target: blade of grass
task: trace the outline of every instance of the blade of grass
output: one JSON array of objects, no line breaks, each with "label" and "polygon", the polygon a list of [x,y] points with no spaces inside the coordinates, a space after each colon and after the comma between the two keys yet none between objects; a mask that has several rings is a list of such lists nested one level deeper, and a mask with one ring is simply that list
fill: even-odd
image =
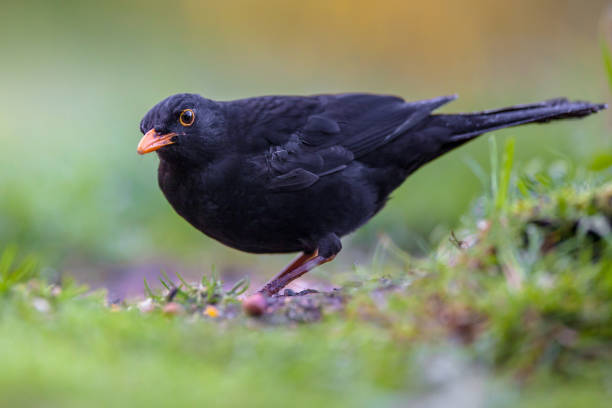
[{"label": "blade of grass", "polygon": [[171,286],[173,285],[166,283],[168,282],[165,282],[163,278],[159,278],[160,283],[169,291],[171,290]]},{"label": "blade of grass", "polygon": [[162,275],[164,279],[168,284],[170,286],[175,286],[166,271],[162,269],[160,272]]},{"label": "blade of grass", "polygon": [[500,175],[500,179],[495,204],[496,211],[502,211],[507,208],[510,182],[512,171],[514,154],[515,138],[511,138],[506,141],[504,151],[503,162]]},{"label": "blade of grass", "polygon": [[158,297],[158,296],[154,294],[154,293],[150,287],[146,278],[145,276],[143,279],[144,282],[145,296],[153,299],[157,299]]},{"label": "blade of grass", "polygon": [[10,289],[14,285],[28,280],[36,275],[38,262],[34,257],[28,256],[16,264],[15,260],[17,257],[17,248],[14,246],[10,246],[5,248],[0,255],[0,292],[4,292]]},{"label": "blade of grass", "polygon": [[601,41],[602,55],[606,72],[607,77],[611,92],[612,92],[612,46],[611,42],[604,37],[602,37]]},{"label": "blade of grass", "polygon": [[227,293],[227,295],[234,296],[238,296],[242,294],[247,291],[250,284],[250,281],[248,277],[246,277],[241,279],[233,285],[233,286]]},{"label": "blade of grass", "polygon": [[481,184],[484,191],[487,187],[487,177],[486,172],[480,164],[476,160],[471,157],[466,157],[463,161],[469,168],[473,174],[477,177]]},{"label": "blade of grass", "polygon": [[17,251],[16,247],[10,246],[5,248],[0,256],[0,278],[7,281],[10,273],[11,267],[16,257]]},{"label": "blade of grass", "polygon": [[18,283],[26,280],[33,277],[36,267],[37,263],[35,259],[30,256],[28,256],[17,266],[12,270],[9,281],[12,283]]},{"label": "blade of grass", "polygon": [[187,283],[180,273],[176,272],[175,273],[175,274],[180,281],[186,289],[192,290],[194,289],[193,286]]},{"label": "blade of grass", "polygon": [[498,168],[499,170],[497,145],[494,136],[490,136],[488,140],[489,142],[489,151],[491,167],[490,181],[491,187],[491,196],[493,201],[497,195],[498,187]]}]

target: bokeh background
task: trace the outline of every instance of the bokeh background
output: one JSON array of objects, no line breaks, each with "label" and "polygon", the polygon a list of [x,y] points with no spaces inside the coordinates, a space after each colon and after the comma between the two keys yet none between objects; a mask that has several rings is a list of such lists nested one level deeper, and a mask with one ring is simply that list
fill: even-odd
[{"label": "bokeh background", "polygon": [[[564,96],[601,102],[609,99],[600,48],[608,0],[517,0],[504,4],[487,0],[439,1],[232,1],[132,1],[79,2],[73,1],[5,2],[0,6],[0,246],[11,243],[42,255],[49,263],[80,280],[109,287],[120,296],[142,289],[142,275],[156,273],[162,268],[194,275],[209,271],[213,265],[228,277],[246,272],[269,278],[290,256],[254,256],[227,249],[198,233],[173,212],[156,185],[157,157],[136,155],[140,118],[159,100],[176,92],[195,92],[214,99],[231,99],[266,94],[303,94],[356,91],[397,94],[411,100],[458,92],[462,98],[444,109],[448,112],[477,110]],[[369,259],[381,233],[389,234],[401,248],[420,253],[454,226],[483,188],[472,168],[476,164],[489,169],[486,136],[440,159],[417,172],[395,194],[386,209],[366,227],[345,241],[345,250],[334,263],[313,274],[315,278]],[[516,135],[518,161],[524,165],[545,165],[560,159],[586,167],[598,153],[612,150],[608,113],[582,121],[497,131],[498,140]]]}]

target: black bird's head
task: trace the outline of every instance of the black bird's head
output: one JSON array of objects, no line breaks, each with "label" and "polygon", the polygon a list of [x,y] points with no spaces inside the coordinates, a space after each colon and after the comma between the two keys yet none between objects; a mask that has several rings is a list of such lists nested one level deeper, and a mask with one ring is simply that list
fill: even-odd
[{"label": "black bird's head", "polygon": [[224,148],[225,119],[220,104],[197,95],[184,93],[173,95],[163,100],[153,107],[143,118],[140,125],[140,130],[144,135],[138,145],[137,152],[142,155],[156,150],[161,158],[170,161],[193,162],[195,163],[205,161],[207,157]]}]

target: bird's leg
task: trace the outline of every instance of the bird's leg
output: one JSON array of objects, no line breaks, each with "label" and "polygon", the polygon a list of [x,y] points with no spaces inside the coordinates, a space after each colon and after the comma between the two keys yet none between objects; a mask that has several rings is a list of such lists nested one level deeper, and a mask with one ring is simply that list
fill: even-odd
[{"label": "bird's leg", "polygon": [[272,294],[277,293],[282,287],[282,286],[275,290],[276,291],[271,291],[271,288],[276,286],[276,282],[282,280],[286,275],[302,265],[306,262],[312,259],[318,255],[318,250],[310,252],[305,252],[298,256],[279,273],[261,288],[258,292],[268,296]]},{"label": "bird's leg", "polygon": [[[263,288],[259,290],[259,293],[268,296],[274,295],[291,282],[318,266],[331,261],[335,258],[335,254],[327,258],[320,256],[318,256],[315,251],[315,255],[303,262],[299,265],[278,275],[267,283]],[[306,254],[301,257],[302,259]]]},{"label": "bird's leg", "polygon": [[342,247],[340,240],[335,234],[331,233],[318,240],[318,248],[311,253],[305,253],[297,258],[280,273],[266,284],[259,292],[264,295],[269,296],[276,294],[284,287],[292,281],[296,279],[318,266],[333,260]]},{"label": "bird's leg", "polygon": [[[273,278],[269,281],[271,282],[281,278],[285,275],[304,264],[306,262],[312,259],[318,255],[318,250],[310,252],[305,252],[298,256],[279,273]],[[263,291],[263,287],[260,291],[261,292]]]}]

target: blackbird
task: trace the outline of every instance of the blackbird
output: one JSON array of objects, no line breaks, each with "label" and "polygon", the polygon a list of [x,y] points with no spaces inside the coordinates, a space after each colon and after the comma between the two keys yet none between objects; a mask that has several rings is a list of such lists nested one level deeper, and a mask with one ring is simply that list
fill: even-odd
[{"label": "blackbird", "polygon": [[383,208],[391,192],[418,168],[451,150],[487,132],[528,123],[543,123],[559,119],[580,118],[605,109],[606,105],[572,101],[562,98],[492,110],[461,114],[433,114],[436,109],[456,99],[455,95],[408,103],[397,96],[358,93],[303,96],[268,96],[219,102],[194,94],[183,93],[171,96],[156,104],[142,119],[140,126],[143,135],[137,149],[139,155],[156,151],[159,157],[158,180],[160,188],[176,212],[201,232],[232,248],[253,253],[302,253],[259,291],[265,295],[273,295],[289,283],[315,267],[332,260],[341,249],[341,237],[357,229]]}]

